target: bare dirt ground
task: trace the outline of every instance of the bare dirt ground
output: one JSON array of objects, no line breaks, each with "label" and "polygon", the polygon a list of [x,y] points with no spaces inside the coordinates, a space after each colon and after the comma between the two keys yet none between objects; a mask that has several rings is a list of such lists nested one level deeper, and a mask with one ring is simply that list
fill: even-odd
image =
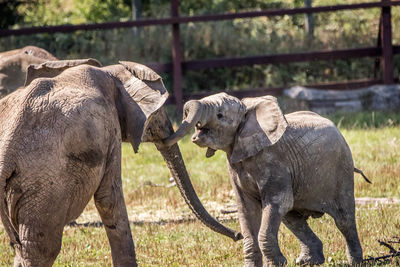
[{"label": "bare dirt ground", "polygon": [[[143,205],[139,206],[135,206],[132,210],[128,206],[128,212],[129,220],[135,224],[154,224],[177,223],[187,222],[195,220],[194,216],[188,208],[178,209],[155,209],[147,205]],[[237,220],[237,212],[235,202],[224,203],[212,202],[210,201],[203,203],[209,213],[220,221]],[[400,199],[396,198],[378,198],[362,197],[360,198],[356,198],[356,204],[357,208],[362,209],[366,208],[369,209],[374,209],[381,205],[400,205]],[[101,219],[95,209],[86,209],[75,222],[79,225],[101,225]]]}]

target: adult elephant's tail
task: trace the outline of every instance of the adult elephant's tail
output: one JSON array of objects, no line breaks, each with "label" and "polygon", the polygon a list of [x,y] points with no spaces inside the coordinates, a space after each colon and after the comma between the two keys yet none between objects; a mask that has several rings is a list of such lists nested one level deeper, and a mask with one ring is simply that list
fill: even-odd
[{"label": "adult elephant's tail", "polygon": [[0,160],[0,217],[4,227],[6,231],[9,236],[11,246],[14,246],[16,244],[20,244],[18,233],[13,224],[10,215],[7,205],[7,201],[6,190],[7,180],[11,179],[12,177],[16,175],[15,168],[7,168],[7,164]]},{"label": "adult elephant's tail", "polygon": [[354,167],[354,172],[361,174],[362,176],[365,180],[367,182],[371,184],[373,183],[366,177],[362,171]]}]

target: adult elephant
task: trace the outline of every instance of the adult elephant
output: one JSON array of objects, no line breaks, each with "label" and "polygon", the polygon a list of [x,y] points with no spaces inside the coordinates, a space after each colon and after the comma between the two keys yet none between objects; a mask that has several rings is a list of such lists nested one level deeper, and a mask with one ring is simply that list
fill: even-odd
[{"label": "adult elephant", "polygon": [[57,60],[52,54],[41,48],[34,46],[26,46],[26,47],[19,49],[12,50],[0,53],[0,98],[1,98],[14,91],[23,85],[25,80],[26,72],[27,67],[31,64],[40,64],[46,61],[50,61]]},{"label": "adult elephant", "polygon": [[189,101],[184,106],[184,121],[176,133],[165,140],[165,144],[171,145],[184,136],[193,127],[197,128],[191,140],[201,147],[207,147],[206,157],[211,157],[217,149],[227,152],[231,181],[236,195],[239,218],[244,239],[245,266],[257,266],[284,265],[286,261],[279,248],[277,234],[282,221],[294,234],[300,243],[301,251],[296,262],[305,265],[323,264],[324,260],[322,243],[309,227],[307,221],[310,216],[319,217],[326,213],[333,217],[337,226],[346,239],[348,260],[350,264],[359,264],[362,260],[362,250],[356,228],[353,171],[362,172],[354,168],[351,152],[345,140],[333,123],[313,112],[303,111],[283,115],[275,97],[269,96],[240,99],[221,93],[198,100]]},{"label": "adult elephant", "polygon": [[60,250],[63,229],[64,225],[78,217],[92,196],[105,227],[111,248],[114,266],[136,266],[136,259],[123,194],[121,180],[121,141],[130,141],[135,152],[142,141],[154,142],[170,170],[182,195],[198,218],[213,230],[237,240],[240,234],[222,226],[207,213],[194,192],[179,149],[178,145],[164,146],[161,141],[174,132],[163,106],[168,94],[159,75],[145,66],[131,62],[122,62],[116,65],[101,67],[97,60],[51,61],[28,67],[26,87],[7,96],[0,101],[0,210],[2,221],[16,251],[14,266],[51,266]]}]

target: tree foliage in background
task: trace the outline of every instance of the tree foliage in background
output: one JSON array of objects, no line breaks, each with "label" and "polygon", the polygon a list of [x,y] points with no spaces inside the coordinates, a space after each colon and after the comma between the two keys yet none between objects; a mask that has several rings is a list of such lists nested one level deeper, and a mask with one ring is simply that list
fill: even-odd
[{"label": "tree foliage in background", "polygon": [[[182,51],[184,60],[248,56],[283,53],[376,46],[380,13],[380,9],[367,9],[313,14],[314,38],[310,41],[305,30],[305,15],[265,17],[227,21],[181,24],[181,35]],[[35,45],[45,48],[60,58],[80,58],[91,57],[99,59],[103,64],[112,64],[122,59],[145,63],[150,62],[171,62],[171,29],[167,26],[141,27],[139,32],[127,29],[82,32],[45,34],[0,38],[0,51],[13,49],[27,45]],[[234,68],[220,68],[184,72],[184,89],[186,93],[207,90],[236,90],[246,88],[272,87],[366,78],[373,78],[374,58],[369,58],[285,64],[247,66]],[[112,21],[126,21],[132,17],[132,0],[33,0],[26,2],[21,2],[13,9],[14,20],[8,20],[8,26],[12,28],[33,26],[88,23],[98,23]],[[181,0],[179,12],[183,16],[248,11],[253,10],[304,7],[304,0],[286,0],[276,1],[252,0]],[[170,17],[170,0],[141,0],[141,19],[166,17]],[[313,6],[369,2],[372,0],[313,0]],[[400,28],[400,8],[394,7],[392,11],[393,29]],[[398,44],[400,40],[400,31],[393,30],[394,44]],[[167,87],[171,88],[171,76],[163,74]],[[395,60],[395,74],[397,77],[400,66],[399,60]],[[3,20],[4,9],[0,9],[0,16]]]},{"label": "tree foliage in background", "polygon": [[12,1],[4,0],[0,0],[0,28],[7,28],[16,24],[22,21],[23,20],[23,16],[19,11],[19,6],[23,6],[21,5],[27,6],[27,4],[32,1],[17,1],[19,0]]},{"label": "tree foliage in background", "polygon": [[19,10],[19,15],[23,15],[23,20],[20,24],[24,26],[37,26],[54,25],[69,24],[94,23],[112,21],[122,21],[130,19],[130,0],[34,0],[34,4],[21,4]]}]

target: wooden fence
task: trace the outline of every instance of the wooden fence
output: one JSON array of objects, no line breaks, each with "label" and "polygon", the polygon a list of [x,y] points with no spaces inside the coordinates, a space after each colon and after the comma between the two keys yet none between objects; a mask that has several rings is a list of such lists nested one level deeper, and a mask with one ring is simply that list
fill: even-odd
[{"label": "wooden fence", "polygon": [[[375,2],[329,6],[324,6],[289,9],[278,9],[210,15],[194,16],[179,16],[179,0],[171,0],[171,18],[150,19],[122,22],[113,22],[94,24],[68,25],[39,27],[15,29],[0,29],[0,37],[15,35],[24,35],[41,33],[70,32],[81,30],[93,30],[148,26],[157,25],[172,25],[172,49],[173,63],[153,63],[147,65],[159,72],[173,72],[173,97],[170,102],[175,103],[178,111],[182,110],[183,101],[189,98],[199,98],[206,94],[198,94],[184,95],[182,85],[182,73],[186,70],[195,70],[209,68],[246,66],[257,64],[268,64],[302,62],[321,60],[344,59],[366,57],[374,57],[378,59],[375,69],[381,64],[382,70],[382,79],[369,79],[353,81],[308,85],[315,88],[348,89],[376,84],[391,84],[395,82],[393,71],[393,54],[400,54],[400,46],[392,45],[391,6],[400,6],[400,0],[383,0]],[[381,14],[377,46],[361,48],[326,51],[318,51],[303,53],[293,53],[231,58],[202,59],[187,61],[182,60],[182,51],[180,39],[180,24],[189,23],[229,20],[245,18],[265,17],[340,11],[345,10],[366,9],[381,8]],[[266,94],[278,95],[282,93],[283,88],[260,88],[255,90],[235,91],[230,93],[239,97],[248,96],[254,96]]]}]

